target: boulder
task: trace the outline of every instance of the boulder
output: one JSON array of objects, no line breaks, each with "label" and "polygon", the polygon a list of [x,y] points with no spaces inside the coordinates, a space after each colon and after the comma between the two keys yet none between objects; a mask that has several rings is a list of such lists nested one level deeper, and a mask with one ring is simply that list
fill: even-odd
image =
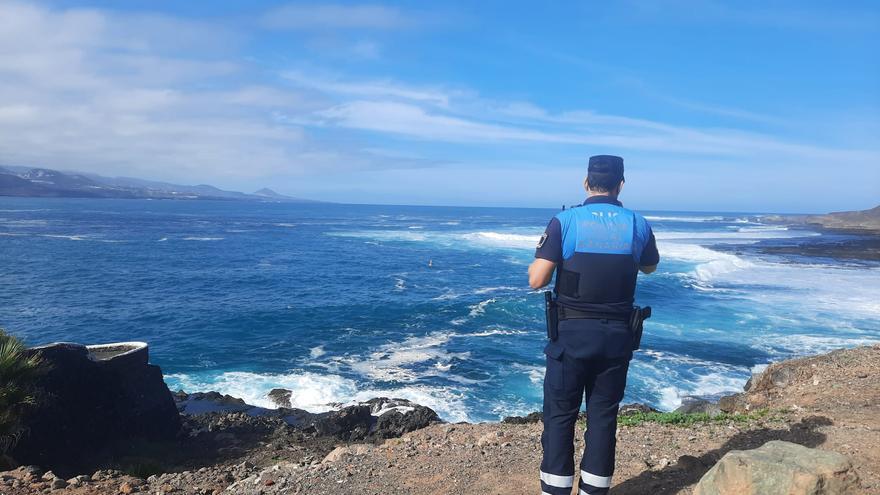
[{"label": "boulder", "polygon": [[712,402],[698,397],[687,396],[682,398],[682,405],[673,411],[676,413],[688,414],[703,413],[708,414],[711,416],[716,416],[721,414],[722,410],[717,403]]},{"label": "boulder", "polygon": [[344,440],[355,440],[365,438],[372,423],[369,405],[356,405],[346,407],[340,410],[317,414],[313,415],[310,419],[308,427],[313,430],[317,436],[332,436]]},{"label": "boulder", "polygon": [[188,393],[181,391],[177,391],[173,396],[179,413],[188,416],[192,416],[211,413],[232,413],[252,411],[257,407],[248,404],[242,399],[219,393],[215,391]]},{"label": "boulder", "polygon": [[395,438],[412,431],[426,427],[433,423],[441,421],[435,411],[427,407],[419,405],[414,405],[413,409],[402,412],[395,409],[387,410],[378,415],[370,431],[369,437],[376,439],[380,439]]},{"label": "boulder", "polygon": [[278,407],[291,408],[292,406],[291,401],[292,395],[292,391],[286,389],[278,388],[273,388],[267,395],[270,400]]},{"label": "boulder", "polygon": [[49,371],[39,379],[37,386],[41,392],[37,406],[28,413],[24,420],[27,431],[10,455],[21,464],[35,464],[58,472],[75,474],[74,470],[96,460],[90,458],[100,453],[111,454],[114,447],[129,444],[134,440],[173,440],[182,426],[173,398],[164,381],[160,368],[149,364],[146,343],[128,343],[86,347],[78,344],[61,343],[28,350],[32,353],[39,353],[49,365]]},{"label": "boulder", "polygon": [[436,412],[429,408],[404,399],[392,399],[380,397],[352,406],[345,407],[339,410],[316,414],[306,413],[297,417],[295,422],[297,427],[311,429],[319,436],[331,436],[345,440],[354,441],[367,439],[378,440],[398,437],[408,432],[423,428],[440,420]]},{"label": "boulder", "polygon": [[745,393],[737,393],[719,398],[718,406],[722,412],[729,413],[735,413],[748,411],[751,407],[751,405],[747,399]]},{"label": "boulder", "polygon": [[848,458],[838,453],[813,449],[784,441],[771,441],[756,449],[745,451],[730,451],[711,469],[704,475],[695,488],[694,495],[844,495],[860,493],[858,479]]},{"label": "boulder", "polygon": [[798,377],[797,371],[792,363],[788,362],[772,363],[761,373],[752,377],[748,389],[749,392],[762,392],[780,388],[784,388],[796,381]]}]

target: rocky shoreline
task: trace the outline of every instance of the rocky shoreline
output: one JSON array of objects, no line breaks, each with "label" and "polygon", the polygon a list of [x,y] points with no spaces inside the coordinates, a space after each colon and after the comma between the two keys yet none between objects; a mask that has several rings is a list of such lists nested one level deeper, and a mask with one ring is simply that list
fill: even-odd
[{"label": "rocky shoreline", "polygon": [[880,234],[880,205],[868,210],[838,212],[816,215],[767,215],[760,217],[765,221],[775,223],[782,223],[817,227],[831,231],[870,234]]},{"label": "rocky shoreline", "polygon": [[[154,494],[287,493],[330,494],[491,493],[536,494],[540,446],[541,419],[539,413],[495,423],[443,423],[431,409],[398,399],[380,398],[320,414],[290,408],[262,409],[214,392],[173,395],[183,425],[176,439],[131,444],[92,471],[75,473],[28,466],[0,472],[0,494],[60,493],[81,494],[149,493]],[[659,413],[643,405],[622,407],[614,495],[651,493],[692,494],[699,480],[730,451],[755,449],[774,439],[795,443],[819,452],[836,452],[848,459],[847,480],[859,484],[857,493],[880,494],[880,346],[875,345],[773,364],[753,378],[742,393],[722,398],[718,403],[690,399],[676,413]],[[584,425],[578,422],[578,438]]]}]

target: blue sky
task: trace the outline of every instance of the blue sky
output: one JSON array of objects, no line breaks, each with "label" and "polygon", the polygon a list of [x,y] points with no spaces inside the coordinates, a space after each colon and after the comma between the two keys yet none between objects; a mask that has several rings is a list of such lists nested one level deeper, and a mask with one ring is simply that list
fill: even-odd
[{"label": "blue sky", "polygon": [[589,154],[620,154],[627,162],[626,204],[641,209],[768,211],[819,211],[868,208],[880,203],[880,11],[877,2],[740,2],[655,0],[606,2],[461,2],[391,2],[385,3],[108,1],[0,2],[0,162],[190,183],[208,183],[245,192],[267,186],[286,194],[335,201],[373,203],[526,206],[553,207],[578,201]]}]

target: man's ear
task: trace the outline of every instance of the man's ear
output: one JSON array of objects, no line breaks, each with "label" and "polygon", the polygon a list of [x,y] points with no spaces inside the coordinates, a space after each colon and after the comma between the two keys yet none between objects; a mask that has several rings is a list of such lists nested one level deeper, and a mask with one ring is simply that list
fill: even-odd
[{"label": "man's ear", "polygon": [[590,189],[589,181],[588,178],[585,178],[583,183],[585,191],[589,193]]},{"label": "man's ear", "polygon": [[623,180],[622,179],[618,186],[618,195],[621,193],[624,187],[625,181]]}]

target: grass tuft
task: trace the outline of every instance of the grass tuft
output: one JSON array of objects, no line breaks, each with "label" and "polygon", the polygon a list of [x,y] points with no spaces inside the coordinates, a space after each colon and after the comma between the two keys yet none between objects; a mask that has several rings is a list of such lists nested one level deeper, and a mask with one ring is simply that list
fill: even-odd
[{"label": "grass tuft", "polygon": [[769,409],[762,409],[747,413],[721,413],[717,414],[701,413],[652,412],[646,413],[637,413],[618,417],[618,425],[624,427],[637,426],[646,423],[652,423],[685,427],[697,424],[714,423],[746,423],[767,417],[769,413]]}]

